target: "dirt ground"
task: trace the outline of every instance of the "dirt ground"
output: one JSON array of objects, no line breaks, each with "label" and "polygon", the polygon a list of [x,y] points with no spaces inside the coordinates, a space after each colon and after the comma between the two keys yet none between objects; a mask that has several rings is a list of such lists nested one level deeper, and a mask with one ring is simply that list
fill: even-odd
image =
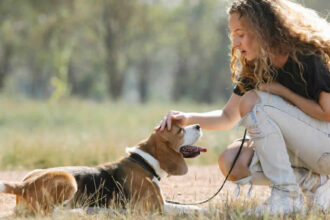
[{"label": "dirt ground", "polygon": [[[161,180],[162,190],[166,200],[171,200],[181,202],[195,202],[204,200],[208,198],[218,190],[224,179],[217,166],[190,166],[187,174],[183,176],[172,176]],[[15,196],[6,194],[0,194],[0,217],[5,217],[12,216],[15,205]],[[235,198],[235,192],[236,186],[228,181],[220,194],[215,197],[211,202],[211,204],[218,204],[223,202],[229,198]],[[8,172],[2,171],[0,174],[0,180],[11,181],[18,181],[24,177],[27,172],[21,171],[16,171]],[[258,200],[263,201],[269,194],[269,190],[267,187],[255,186],[252,194],[252,198],[258,198]],[[241,190],[241,195],[240,199],[246,197],[249,186],[244,186]],[[202,206],[206,206],[210,205],[208,204]]]}]

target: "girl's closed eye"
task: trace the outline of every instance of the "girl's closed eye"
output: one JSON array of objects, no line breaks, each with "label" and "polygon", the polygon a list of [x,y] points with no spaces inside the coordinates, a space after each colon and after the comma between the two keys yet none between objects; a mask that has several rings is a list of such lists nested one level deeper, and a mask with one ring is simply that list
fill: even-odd
[{"label": "girl's closed eye", "polygon": [[243,32],[240,32],[236,33],[236,37],[237,36],[241,38],[244,37],[245,33]]}]

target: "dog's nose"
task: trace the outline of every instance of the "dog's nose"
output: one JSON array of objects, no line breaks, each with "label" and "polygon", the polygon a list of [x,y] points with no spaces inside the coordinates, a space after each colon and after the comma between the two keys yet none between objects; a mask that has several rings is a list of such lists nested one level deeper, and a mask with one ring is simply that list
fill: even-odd
[{"label": "dog's nose", "polygon": [[198,130],[200,130],[200,125],[199,124],[194,127]]}]

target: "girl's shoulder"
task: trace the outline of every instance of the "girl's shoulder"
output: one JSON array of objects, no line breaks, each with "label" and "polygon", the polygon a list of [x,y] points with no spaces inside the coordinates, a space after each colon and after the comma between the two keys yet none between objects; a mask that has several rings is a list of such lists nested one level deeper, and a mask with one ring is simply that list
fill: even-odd
[{"label": "girl's shoulder", "polygon": [[294,75],[299,76],[301,75],[301,70],[304,77],[313,76],[317,75],[320,76],[320,75],[325,76],[327,79],[330,75],[329,69],[326,63],[320,54],[316,53],[317,54],[301,54],[297,53],[296,56],[298,62],[294,59],[292,54],[291,53],[288,59],[288,60],[284,66],[284,67],[279,70],[279,72],[288,72]]},{"label": "girl's shoulder", "polygon": [[300,62],[304,65],[305,68],[310,69],[320,69],[324,72],[329,73],[329,69],[326,64],[325,60],[322,58],[321,54],[317,53],[315,54],[306,54],[308,55],[302,54],[298,54],[297,57]]},{"label": "girl's shoulder", "polygon": [[317,101],[319,97],[321,91],[330,92],[330,74],[329,69],[326,64],[322,57],[318,54],[313,54],[309,55],[303,54],[297,54],[296,58],[299,60],[299,65],[296,61],[291,55],[283,68],[278,70],[278,73],[276,77],[276,81],[298,94],[307,98]]}]

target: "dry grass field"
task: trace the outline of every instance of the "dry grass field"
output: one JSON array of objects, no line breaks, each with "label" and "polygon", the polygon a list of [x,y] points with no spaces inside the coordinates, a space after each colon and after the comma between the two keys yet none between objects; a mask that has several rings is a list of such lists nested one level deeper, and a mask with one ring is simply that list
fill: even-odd
[{"label": "dry grass field", "polygon": [[[221,193],[208,203],[199,206],[209,210],[210,215],[198,215],[194,214],[188,215],[180,215],[172,214],[163,215],[147,213],[141,214],[130,213],[126,214],[116,214],[111,215],[97,214],[90,215],[84,214],[67,214],[63,215],[46,217],[42,216],[17,216],[13,213],[15,205],[15,196],[4,194],[0,194],[0,219],[15,219],[19,218],[28,219],[99,219],[167,219],[226,219],[234,220],[239,219],[256,219],[255,216],[248,216],[247,211],[266,199],[270,192],[269,188],[265,186],[254,186],[250,197],[246,196],[249,186],[245,186],[241,188],[241,194],[239,198],[236,197],[236,186],[228,181]],[[165,199],[174,201],[185,202],[196,202],[206,199],[217,191],[224,178],[219,171],[217,166],[213,165],[207,166],[190,166],[188,174],[184,176],[172,176],[162,180],[161,184]],[[310,209],[305,216],[284,216],[274,217],[268,216],[259,219],[315,219],[329,220],[330,216]],[[5,171],[0,173],[0,180],[20,180],[26,173],[26,171]]]},{"label": "dry grass field", "polygon": [[[19,180],[31,169],[73,165],[95,166],[102,163],[116,160],[125,155],[125,147],[130,147],[149,136],[154,127],[167,112],[171,109],[186,111],[204,112],[221,108],[221,105],[208,105],[188,103],[152,103],[144,105],[123,103],[119,102],[113,103],[109,102],[101,103],[70,99],[55,103],[42,102],[23,99],[10,99],[0,96],[0,180]],[[242,135],[242,131],[233,129],[229,131],[204,131],[204,135],[197,144],[207,148],[208,152],[196,158],[187,160],[189,171],[187,175],[176,177],[172,176],[161,181],[162,189],[166,199],[182,202],[192,202],[206,199],[217,191],[223,179],[216,164],[218,156],[223,149],[234,140]],[[129,213],[109,216],[105,215],[70,215],[47,217],[37,216],[33,219],[126,219],[228,219],[232,220],[241,219],[256,219],[252,216],[247,216],[246,212],[251,208],[262,202],[269,194],[268,187],[255,186],[250,198],[246,197],[249,186],[244,186],[240,198],[235,198],[235,184],[227,183],[222,192],[210,202],[201,206],[209,210],[210,215],[189,215],[185,216],[171,215],[163,215],[147,213],[141,214]],[[15,197],[10,195],[0,194],[0,218],[9,219],[18,219],[13,213],[15,203]],[[309,209],[305,216],[273,217],[267,216],[263,219],[330,219],[328,215]]]},{"label": "dry grass field", "polygon": [[[166,178],[161,181],[162,189],[165,196],[165,199],[182,202],[195,202],[203,200],[214,194],[218,189],[223,180],[223,177],[219,171],[217,166],[191,166],[189,170],[188,174],[184,176],[173,176]],[[241,193],[241,197],[237,199],[234,194],[236,188],[234,184],[228,182],[223,191],[210,202],[200,206],[205,208],[216,209],[220,210],[220,215],[226,216],[225,210],[227,205],[237,206],[237,200],[241,203],[248,202],[246,197],[247,189],[249,187],[244,187]],[[0,194],[0,217],[4,218],[16,218],[15,214],[13,213],[15,205],[15,195]],[[20,180],[26,173],[26,171],[5,171],[0,173],[0,180]],[[268,187],[256,187],[253,193],[254,201],[257,195],[258,200],[263,201],[269,193]],[[235,217],[239,218],[239,215],[244,215],[243,211],[244,207],[239,205],[236,211],[229,213],[228,218],[230,219]],[[88,216],[97,218],[96,216]],[[163,216],[159,218],[167,218]]]}]

